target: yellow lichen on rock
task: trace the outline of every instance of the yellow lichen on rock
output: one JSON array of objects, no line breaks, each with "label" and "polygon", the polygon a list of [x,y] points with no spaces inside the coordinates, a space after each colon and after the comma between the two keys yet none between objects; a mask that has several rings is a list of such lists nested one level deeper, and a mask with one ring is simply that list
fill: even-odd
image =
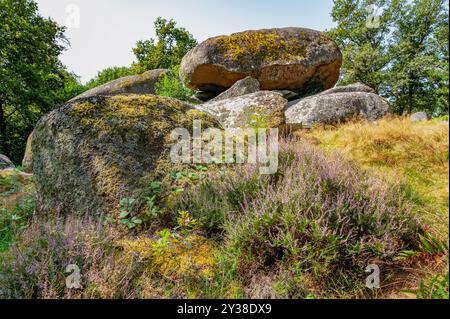
[{"label": "yellow lichen on rock", "polygon": [[306,49],[304,45],[302,45],[298,39],[293,39],[285,40],[276,32],[259,32],[255,33],[240,33],[229,36],[223,36],[218,39],[219,46],[224,50],[226,57],[236,61],[248,58],[256,59],[254,58],[262,59],[262,62],[272,62],[280,60],[297,59],[302,59],[306,53]]}]

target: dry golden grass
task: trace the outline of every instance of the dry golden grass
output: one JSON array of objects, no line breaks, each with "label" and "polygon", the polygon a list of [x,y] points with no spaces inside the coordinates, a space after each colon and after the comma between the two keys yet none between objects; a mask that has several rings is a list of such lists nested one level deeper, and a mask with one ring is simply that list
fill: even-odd
[{"label": "dry golden grass", "polygon": [[296,134],[314,141],[325,149],[338,150],[348,156],[358,164],[379,174],[398,180],[404,181],[416,205],[416,211],[433,233],[444,238],[448,238],[449,214],[449,127],[447,123],[436,121],[413,123],[408,118],[392,117],[374,123],[362,122],[353,122],[334,127],[317,127],[310,131],[298,131]]}]

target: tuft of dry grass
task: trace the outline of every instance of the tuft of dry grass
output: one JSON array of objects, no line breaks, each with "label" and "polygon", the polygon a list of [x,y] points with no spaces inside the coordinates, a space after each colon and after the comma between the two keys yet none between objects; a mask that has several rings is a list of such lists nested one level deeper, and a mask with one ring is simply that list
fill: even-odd
[{"label": "tuft of dry grass", "polygon": [[414,123],[407,118],[397,117],[391,117],[373,123],[365,122],[353,122],[334,127],[317,127],[310,131],[299,131],[295,133],[302,137],[313,141],[322,147],[329,150],[338,150],[360,165],[388,179],[402,181],[409,190],[411,198],[415,204],[415,211],[426,223],[434,234],[442,238],[448,238],[449,212],[449,127],[447,122],[433,121]]}]

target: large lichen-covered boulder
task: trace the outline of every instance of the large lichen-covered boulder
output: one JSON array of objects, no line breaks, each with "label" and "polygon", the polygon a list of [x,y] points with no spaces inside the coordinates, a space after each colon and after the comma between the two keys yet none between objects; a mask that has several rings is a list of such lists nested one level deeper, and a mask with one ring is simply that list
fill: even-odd
[{"label": "large lichen-covered boulder", "polygon": [[[169,171],[178,169],[169,159],[171,143],[170,134],[174,128],[185,128],[191,131],[195,119],[201,120],[204,127],[220,126],[211,116],[193,109],[189,105],[174,99],[152,95],[131,96],[95,97],[70,103],[45,115],[38,123],[33,133],[32,151],[33,155],[33,170],[38,196],[38,211],[48,213],[55,212],[65,214],[113,214],[117,212],[121,198],[143,199],[142,195],[148,188],[150,182],[167,176]],[[137,203],[137,210],[143,208]]]},{"label": "large lichen-covered boulder", "polygon": [[252,31],[247,31],[230,35],[210,38],[188,52],[181,62],[180,74],[189,88],[205,91],[221,92],[229,88],[238,81],[248,76],[256,78],[260,83],[262,90],[289,90],[302,93],[319,92],[333,87],[337,82],[342,61],[342,55],[337,45],[321,32],[302,28],[285,28],[281,29],[268,29]]},{"label": "large lichen-covered boulder", "polygon": [[285,123],[284,112],[288,102],[287,100],[283,98],[282,94],[269,91],[260,91],[255,93],[218,101],[214,102],[210,102],[196,106],[196,108],[212,115],[219,121],[224,128],[242,128],[246,127],[265,128],[276,128],[281,126]]},{"label": "large lichen-covered boulder", "polygon": [[289,103],[288,107],[285,113],[286,119],[286,124],[294,126],[301,126],[305,128],[310,128],[315,124],[333,124],[351,119],[355,117],[362,118],[372,121],[379,119],[391,113],[390,105],[385,99],[373,93],[361,92],[341,92],[343,93],[321,94],[302,99]]},{"label": "large lichen-covered boulder", "polygon": [[33,134],[31,133],[28,138],[27,141],[24,156],[22,162],[22,170],[27,173],[32,173],[32,140]]},{"label": "large lichen-covered boulder", "polygon": [[0,154],[0,170],[13,169],[15,168],[14,164],[12,162],[7,156]]},{"label": "large lichen-covered boulder", "polygon": [[346,93],[357,92],[376,93],[376,91],[372,88],[362,83],[358,82],[359,83],[354,83],[349,85],[343,86],[338,86],[320,93],[319,95],[324,95],[338,93]]},{"label": "large lichen-covered boulder", "polygon": [[134,75],[120,78],[89,90],[74,98],[70,101],[96,96],[108,96],[132,94],[155,94],[155,84],[169,71],[165,69],[157,69],[155,70],[151,70],[139,75]]},{"label": "large lichen-covered boulder", "polygon": [[251,77],[247,77],[237,82],[229,89],[218,96],[210,100],[210,102],[214,102],[227,99],[241,96],[253,93],[260,91],[260,86],[259,81]]}]

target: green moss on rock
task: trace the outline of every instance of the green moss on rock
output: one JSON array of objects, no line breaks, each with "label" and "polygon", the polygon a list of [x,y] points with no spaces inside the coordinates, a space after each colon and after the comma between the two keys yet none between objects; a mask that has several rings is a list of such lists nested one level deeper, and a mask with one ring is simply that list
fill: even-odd
[{"label": "green moss on rock", "polygon": [[[169,160],[170,147],[173,142],[169,137],[172,130],[179,127],[192,130],[193,119],[201,119],[205,127],[219,126],[217,122],[206,114],[191,109],[189,105],[174,99],[149,95],[132,95],[128,96],[95,97],[68,104],[63,107],[48,114],[39,122],[33,134],[33,163],[38,195],[38,211],[43,212],[52,212],[88,214],[116,214],[120,199],[124,197],[138,198],[146,191],[151,180],[160,179],[170,170],[176,168]],[[136,211],[140,209],[138,201]]]}]

